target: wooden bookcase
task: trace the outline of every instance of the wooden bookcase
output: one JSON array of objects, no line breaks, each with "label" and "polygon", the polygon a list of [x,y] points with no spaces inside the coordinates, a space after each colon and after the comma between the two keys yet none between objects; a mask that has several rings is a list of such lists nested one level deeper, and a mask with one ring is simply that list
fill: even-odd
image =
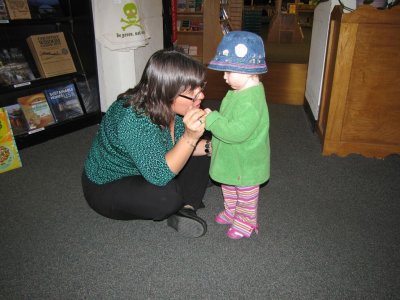
[{"label": "wooden bookcase", "polygon": [[177,47],[182,48],[185,52],[189,54],[193,57],[202,62],[203,60],[203,46],[204,24],[204,20],[203,7],[202,3],[197,2],[194,0],[178,0],[177,19]]},{"label": "wooden bookcase", "polygon": [[[17,47],[24,50],[24,55],[35,75],[35,79],[18,84],[0,86],[0,108],[17,103],[17,98],[43,91],[46,89],[73,82],[78,93],[79,99],[84,112],[84,115],[50,125],[39,131],[28,132],[14,137],[19,149],[43,142],[47,140],[97,123],[101,120],[101,114],[99,98],[97,70],[94,33],[91,4],[91,0],[60,0],[63,15],[59,17],[48,17],[18,20],[8,20],[0,22],[0,48],[6,48]],[[46,78],[41,78],[25,38],[33,35],[50,33],[62,31],[65,35],[77,72]]]},{"label": "wooden bookcase", "polygon": [[[202,0],[202,9],[199,11],[177,11],[178,32],[177,33],[177,45],[184,45],[196,47],[192,49],[197,49],[197,54],[192,56],[205,64],[206,64],[214,57],[216,49],[223,36],[223,32],[221,26],[221,16],[220,18],[221,7],[224,7],[229,17],[229,22],[233,30],[241,30],[241,16],[243,5],[243,1],[235,0]],[[183,21],[188,21],[193,24],[202,24],[199,31],[195,25],[195,30],[182,28],[178,25],[182,25]]]},{"label": "wooden bookcase", "polygon": [[340,156],[345,156],[352,153],[360,154],[367,157],[384,157],[391,154],[400,153],[400,63],[399,55],[400,43],[400,6],[385,10],[380,10],[368,5],[364,5],[349,13],[344,13],[340,6],[336,6],[332,11],[328,38],[327,51],[318,124],[318,129],[322,139],[324,155],[336,154]]}]

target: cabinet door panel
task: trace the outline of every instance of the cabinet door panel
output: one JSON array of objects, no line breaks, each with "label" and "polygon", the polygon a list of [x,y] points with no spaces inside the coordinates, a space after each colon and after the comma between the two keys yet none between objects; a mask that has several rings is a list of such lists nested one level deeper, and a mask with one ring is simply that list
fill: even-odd
[{"label": "cabinet door panel", "polygon": [[356,47],[354,53],[353,64],[347,99],[341,141],[372,143],[394,144],[400,142],[400,131],[395,129],[400,127],[400,102],[398,92],[398,88],[400,85],[400,61],[398,54],[398,49],[400,49],[400,43],[399,26],[383,25],[377,27],[370,24],[363,24],[358,27]]}]

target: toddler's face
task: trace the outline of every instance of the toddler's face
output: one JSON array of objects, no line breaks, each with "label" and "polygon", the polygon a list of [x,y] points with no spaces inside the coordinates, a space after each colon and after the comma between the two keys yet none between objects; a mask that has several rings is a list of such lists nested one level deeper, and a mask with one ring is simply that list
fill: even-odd
[{"label": "toddler's face", "polygon": [[253,75],[240,73],[230,72],[224,72],[224,78],[227,84],[231,86],[234,90],[240,90],[244,89],[248,87],[252,80]]}]

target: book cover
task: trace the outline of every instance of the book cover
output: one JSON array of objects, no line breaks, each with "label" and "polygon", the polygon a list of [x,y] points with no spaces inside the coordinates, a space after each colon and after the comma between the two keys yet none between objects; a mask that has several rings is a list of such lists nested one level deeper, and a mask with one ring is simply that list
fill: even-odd
[{"label": "book cover", "polygon": [[76,72],[76,68],[63,32],[56,32],[47,34],[33,35],[27,38],[28,45],[31,51],[41,76],[45,78]]},{"label": "book cover", "polygon": [[29,129],[32,130],[36,129],[43,128],[56,122],[55,121],[45,96],[45,95],[42,91],[38,93],[18,98],[18,102],[20,105],[26,119],[28,123]]},{"label": "book cover", "polygon": [[2,173],[21,167],[22,165],[18,151],[11,128],[7,112],[4,108],[0,108],[0,173]]},{"label": "book cover", "polygon": [[44,92],[51,109],[55,118],[58,123],[65,120],[70,119],[83,115],[83,111],[81,106],[77,92],[73,83],[68,84],[47,89]]},{"label": "book cover", "polygon": [[11,20],[24,19],[31,19],[30,9],[29,8],[27,0],[4,0]]},{"label": "book cover", "polygon": [[186,11],[186,0],[177,0],[177,10],[178,12],[182,12]]},{"label": "book cover", "polygon": [[12,105],[6,106],[4,107],[8,114],[8,116],[13,133],[14,137],[25,133],[29,131],[29,127],[22,110],[20,105],[17,103]]},{"label": "book cover", "polygon": [[76,86],[78,92],[81,97],[82,103],[84,107],[83,107],[86,113],[91,113],[96,112],[100,110],[100,105],[98,100],[99,98],[98,90],[96,86],[97,86],[97,79],[93,77],[92,77],[87,80],[82,80],[75,82]]},{"label": "book cover", "polygon": [[203,10],[203,0],[195,0],[195,11],[198,12],[202,12]]},{"label": "book cover", "polygon": [[196,4],[195,5],[195,0],[187,0],[186,3],[187,1],[186,5],[187,3],[187,11],[190,12],[195,12],[195,8]]},{"label": "book cover", "polygon": [[4,23],[9,21],[10,18],[5,4],[4,0],[0,0],[0,23]]},{"label": "book cover", "polygon": [[0,86],[7,86],[22,83],[36,79],[21,49],[17,47],[13,47],[11,48],[0,48]]},{"label": "book cover", "polygon": [[58,18],[63,16],[63,15],[59,0],[28,0],[28,4],[30,9],[32,19],[45,19]]}]

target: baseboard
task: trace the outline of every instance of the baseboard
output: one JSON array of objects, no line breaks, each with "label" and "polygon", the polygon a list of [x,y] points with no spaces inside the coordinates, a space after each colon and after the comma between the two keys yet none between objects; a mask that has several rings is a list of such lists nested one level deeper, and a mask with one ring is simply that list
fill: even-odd
[{"label": "baseboard", "polygon": [[303,107],[310,125],[312,132],[315,133],[317,126],[317,120],[314,119],[314,115],[313,114],[310,106],[306,98],[304,98],[304,100]]}]

